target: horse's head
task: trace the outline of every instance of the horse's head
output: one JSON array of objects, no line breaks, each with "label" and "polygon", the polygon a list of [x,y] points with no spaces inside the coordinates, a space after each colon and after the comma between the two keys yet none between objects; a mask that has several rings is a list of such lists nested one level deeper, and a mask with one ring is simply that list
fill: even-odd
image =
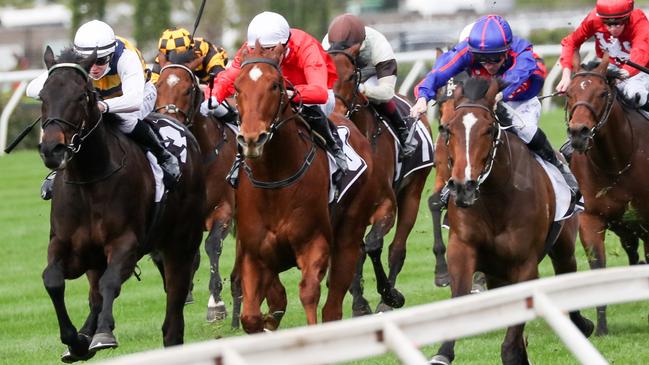
[{"label": "horse's head", "polygon": [[194,115],[197,111],[203,99],[202,93],[199,86],[199,82],[193,71],[204,61],[204,56],[197,57],[194,52],[189,51],[181,53],[173,53],[168,57],[161,52],[158,56],[159,64],[161,67],[159,79],[156,84],[157,92],[156,106],[155,110],[161,113],[171,115],[183,123],[189,125],[192,121]]},{"label": "horse's head", "polygon": [[48,45],[44,55],[44,59],[49,74],[39,95],[42,102],[42,120],[43,136],[40,148],[40,154],[46,166],[51,169],[63,169],[73,154],[78,152],[84,139],[94,130],[101,120],[101,114],[97,106],[97,97],[88,74],[96,58],[96,52],[84,59],[69,48],[64,50],[56,60],[52,50]]},{"label": "horse's head", "polygon": [[335,63],[337,71],[338,77],[333,89],[336,99],[341,102],[336,104],[335,111],[347,116],[348,117],[361,105],[367,104],[367,100],[358,90],[361,80],[361,73],[356,61],[360,52],[361,44],[357,44],[347,49],[341,50],[330,50],[328,51]]},{"label": "horse's head", "polygon": [[468,73],[462,72],[449,79],[446,84],[437,90],[437,102],[439,113],[440,124],[446,124],[452,118],[455,113],[455,103],[462,92],[461,88],[463,84],[469,77]]},{"label": "horse's head", "polygon": [[241,70],[235,81],[236,99],[240,115],[240,129],[237,139],[238,144],[242,147],[244,156],[248,158],[257,158],[261,155],[265,144],[272,136],[276,130],[286,119],[281,118],[286,108],[290,104],[282,75],[279,66],[284,53],[284,47],[280,44],[270,49],[264,49],[258,42],[255,48],[242,52]]},{"label": "horse's head", "polygon": [[478,197],[479,186],[486,178],[490,172],[493,165],[496,150],[500,136],[500,129],[493,113],[496,95],[502,86],[497,80],[488,81],[484,79],[470,78],[458,89],[457,94],[454,98],[455,110],[448,122],[440,125],[440,132],[447,146],[449,167],[451,174],[448,185],[458,207],[468,207],[475,203]]},{"label": "horse's head", "polygon": [[608,69],[609,59],[606,54],[601,62],[593,61],[586,65],[573,65],[574,69],[579,71],[574,74],[566,93],[566,117],[568,125],[568,134],[574,149],[583,152],[590,148],[592,140],[595,134],[607,121],[615,100],[615,88],[614,83],[616,79],[620,78],[620,73]]}]

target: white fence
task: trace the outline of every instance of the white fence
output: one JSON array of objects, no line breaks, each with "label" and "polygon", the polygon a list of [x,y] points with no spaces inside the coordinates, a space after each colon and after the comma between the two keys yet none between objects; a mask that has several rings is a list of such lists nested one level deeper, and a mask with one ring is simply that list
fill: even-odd
[{"label": "white fence", "polygon": [[210,364],[233,365],[258,364],[304,365],[341,362],[370,357],[392,352],[405,364],[427,365],[426,356],[418,350],[421,346],[478,334],[532,320],[538,317],[544,318],[580,363],[592,365],[608,364],[602,356],[564,314],[573,310],[602,305],[649,299],[649,265],[632,267],[614,268],[576,273],[541,279],[459,298],[377,315],[269,333],[229,338],[134,354],[99,363],[105,365],[189,365],[205,365]]},{"label": "white fence", "polygon": [[[7,134],[9,119],[25,90],[26,82],[39,76],[45,70],[26,70],[28,71],[0,72],[0,84],[20,81],[21,83],[12,96],[0,115],[0,156],[4,155],[4,150],[7,145]],[[400,53],[396,54],[397,63],[413,63],[413,66],[399,87],[399,93],[404,94],[408,94],[416,82],[426,73],[425,66],[426,62],[435,60],[436,55],[434,50],[427,50],[423,51],[419,51]],[[548,95],[552,93],[552,89],[556,80],[561,74],[561,68],[557,63],[551,69],[545,83],[543,91],[543,95]],[[561,45],[540,45],[534,47],[535,52],[542,56],[558,56],[561,51]],[[550,98],[546,98],[543,102],[545,112],[551,108],[551,102]],[[595,45],[588,43],[583,45],[583,49],[593,50]],[[593,57],[595,51],[591,51],[586,57],[586,59]]]}]

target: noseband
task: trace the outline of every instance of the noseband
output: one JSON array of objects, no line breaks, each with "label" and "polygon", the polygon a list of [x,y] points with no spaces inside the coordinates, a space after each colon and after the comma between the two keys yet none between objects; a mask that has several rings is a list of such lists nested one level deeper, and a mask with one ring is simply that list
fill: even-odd
[{"label": "noseband", "polygon": [[[568,126],[577,107],[582,106],[589,110],[598,122],[591,128],[587,137],[589,142],[593,142],[592,141],[597,131],[603,127],[607,122],[613,107],[616,93],[615,88],[610,86],[606,77],[598,72],[588,71],[583,71],[575,74],[572,78],[573,80],[578,77],[594,76],[604,80],[605,85],[607,85],[607,101],[605,106],[601,113],[598,113],[590,102],[583,100],[576,102],[568,111],[568,104],[566,99],[565,114],[565,121]],[[588,148],[593,145],[590,143]]]},{"label": "noseband", "polygon": [[184,70],[189,74],[192,81],[192,89],[189,109],[186,111],[179,108],[174,104],[167,104],[155,109],[156,112],[163,111],[163,113],[172,114],[180,114],[184,116],[185,120],[185,125],[189,127],[192,125],[197,104],[198,96],[200,92],[199,80],[195,75],[192,70],[185,66],[180,64],[169,64],[161,68],[159,75],[162,75],[163,71],[167,69],[178,68]]},{"label": "noseband", "polygon": [[366,100],[366,102],[362,104],[356,102],[356,99],[361,95],[358,91],[361,81],[361,73],[360,69],[357,64],[355,58],[347,52],[343,50],[329,50],[328,53],[332,55],[341,54],[348,58],[348,59],[354,68],[354,72],[347,81],[355,80],[355,83],[351,100],[347,101],[343,96],[337,93],[334,94],[335,98],[341,101],[345,106],[347,110],[345,117],[349,119],[351,115],[363,107],[367,106],[370,102]]},{"label": "noseband", "polygon": [[[61,127],[66,126],[72,128],[75,132],[70,139],[70,143],[65,145],[65,147],[75,154],[79,152],[83,142],[97,127],[103,121],[103,114],[99,112],[99,118],[95,124],[88,130],[86,129],[89,116],[88,107],[84,108],[86,114],[80,125],[75,124],[61,117],[47,117],[42,123],[42,129],[44,129],[51,124],[56,124]],[[79,64],[73,63],[60,63],[52,66],[48,71],[48,78],[56,69],[72,69],[80,73],[84,78],[87,84],[89,81],[89,76],[86,70],[82,68]],[[88,95],[88,90],[86,87],[86,103],[89,103],[90,99]]]},{"label": "noseband", "polygon": [[[473,103],[463,103],[456,106],[455,110],[463,108],[478,108],[487,111],[491,116],[493,121],[492,126],[497,129],[497,133],[492,140],[488,156],[488,159],[477,179],[477,190],[479,190],[480,185],[488,178],[493,168],[498,147],[502,143],[501,138],[502,130],[500,127],[493,111],[484,105]],[[451,159],[449,153],[448,162],[450,168],[452,166]],[[446,143],[448,146],[449,140],[447,136]]]}]

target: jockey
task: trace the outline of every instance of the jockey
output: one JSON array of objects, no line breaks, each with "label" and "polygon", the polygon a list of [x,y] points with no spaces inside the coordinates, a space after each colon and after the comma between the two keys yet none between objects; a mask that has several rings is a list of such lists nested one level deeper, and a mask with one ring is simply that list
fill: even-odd
[{"label": "jockey", "polygon": [[[89,56],[97,51],[97,58],[89,73],[89,77],[93,79],[93,84],[102,100],[98,101],[98,109],[104,113],[109,112],[118,114],[123,120],[119,127],[121,131],[130,137],[137,143],[149,150],[154,154],[163,170],[175,179],[179,178],[180,170],[177,158],[166,150],[154,131],[143,119],[153,110],[157,93],[154,85],[149,82],[145,82],[145,64],[139,51],[124,38],[116,37],[112,28],[102,21],[93,20],[82,25],[77,31],[74,38],[74,50],[82,56]],[[48,76],[46,72],[28,84],[27,96],[37,98]],[[51,199],[51,191],[54,174],[50,174],[44,183],[41,192],[43,199]]]},{"label": "jockey", "polygon": [[301,102],[303,106],[302,110],[303,116],[313,129],[325,139],[327,147],[333,155],[339,168],[343,171],[347,170],[346,156],[342,150],[342,145],[335,126],[326,118],[334,110],[335,100],[332,88],[337,76],[336,69],[332,59],[324,50],[319,42],[313,37],[300,29],[290,28],[285,18],[279,14],[272,12],[262,12],[254,17],[250,23],[247,32],[247,41],[237,52],[231,66],[216,76],[214,88],[206,90],[205,107],[211,98],[213,106],[217,105],[234,93],[234,82],[241,69],[241,54],[245,48],[254,48],[257,41],[265,48],[271,48],[281,44],[285,46],[285,51],[280,64],[281,71],[287,82],[293,85],[295,90],[287,90],[293,102]]},{"label": "jockey", "polygon": [[415,152],[417,140],[413,139],[408,143],[409,130],[407,124],[398,110],[395,98],[395,89],[397,78],[397,64],[393,49],[385,36],[373,28],[365,26],[361,19],[351,14],[344,14],[334,18],[323,40],[323,47],[330,51],[345,50],[360,43],[360,52],[355,64],[360,68],[372,67],[375,74],[368,78],[363,77],[363,82],[359,84],[358,89],[392,125],[397,133],[398,138],[403,150],[402,155],[407,156]]},{"label": "jockey", "polygon": [[594,36],[597,57],[602,57],[605,52],[609,53],[611,63],[618,68],[628,79],[619,83],[618,87],[626,97],[634,102],[636,106],[649,110],[648,96],[649,92],[649,75],[625,64],[624,61],[629,60],[642,66],[649,66],[649,22],[641,9],[634,9],[634,0],[597,0],[596,8],[591,11],[574,32],[569,35],[562,40],[562,50],[560,61],[563,68],[562,78],[556,88],[557,92],[565,92],[570,84],[571,77],[572,67],[573,54],[578,51],[582,43]]},{"label": "jockey", "polygon": [[528,146],[535,153],[558,168],[574,195],[578,190],[577,182],[567,166],[557,158],[553,149],[545,134],[538,126],[541,110],[541,104],[537,96],[543,85],[545,76],[545,67],[536,58],[529,42],[521,38],[513,36],[509,24],[499,15],[487,15],[477,20],[470,31],[469,36],[440,57],[426,77],[416,88],[417,102],[411,109],[411,116],[415,117],[426,111],[428,101],[436,98],[436,91],[452,77],[465,70],[471,75],[489,78],[494,77],[502,78],[508,85],[501,91],[503,104],[514,121],[514,131]]},{"label": "jockey", "polygon": [[[173,54],[181,54],[191,50],[195,53],[197,57],[204,57],[202,63],[193,72],[198,79],[201,85],[207,85],[212,78],[225,69],[228,60],[228,56],[226,52],[222,47],[218,47],[203,38],[198,37],[194,37],[184,28],[176,28],[172,29],[166,29],[162,34],[158,43],[158,49],[160,53],[166,55],[168,60]],[[216,106],[215,110],[209,110],[205,107],[201,108],[200,112],[205,116],[213,114],[218,118],[227,123],[236,124],[237,112],[224,101],[221,105]],[[156,83],[161,69],[157,55],[152,68],[151,82]]]}]

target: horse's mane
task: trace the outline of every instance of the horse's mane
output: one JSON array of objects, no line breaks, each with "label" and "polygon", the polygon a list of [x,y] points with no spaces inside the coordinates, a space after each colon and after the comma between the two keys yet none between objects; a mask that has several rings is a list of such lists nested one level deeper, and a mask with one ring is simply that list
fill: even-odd
[{"label": "horse's mane", "polygon": [[[468,98],[472,102],[474,102],[483,99],[486,95],[492,81],[485,78],[479,77],[468,77],[463,83],[462,93],[464,97]],[[496,79],[500,91],[507,85],[504,81],[500,79]]]},{"label": "horse's mane", "polygon": [[103,123],[107,129],[115,131],[117,131],[119,126],[120,126],[124,119],[117,114],[113,113],[108,112],[110,113],[104,113],[103,116]]},{"label": "horse's mane", "polygon": [[190,51],[183,52],[177,53],[179,52],[174,52],[172,51],[167,54],[167,58],[171,63],[183,65],[189,63],[195,59],[196,55],[193,51],[193,49],[188,50]]},{"label": "horse's mane", "polygon": [[[607,80],[611,81],[616,80],[621,80],[625,79],[620,70],[616,69],[608,68],[605,76],[606,76]],[[592,60],[587,63],[581,65],[582,68],[587,71],[592,71],[596,68],[601,64],[601,60]]]},{"label": "horse's mane", "polygon": [[71,47],[65,47],[61,52],[58,58],[56,59],[57,63],[79,63],[83,60],[83,56],[74,51],[75,50]]}]

